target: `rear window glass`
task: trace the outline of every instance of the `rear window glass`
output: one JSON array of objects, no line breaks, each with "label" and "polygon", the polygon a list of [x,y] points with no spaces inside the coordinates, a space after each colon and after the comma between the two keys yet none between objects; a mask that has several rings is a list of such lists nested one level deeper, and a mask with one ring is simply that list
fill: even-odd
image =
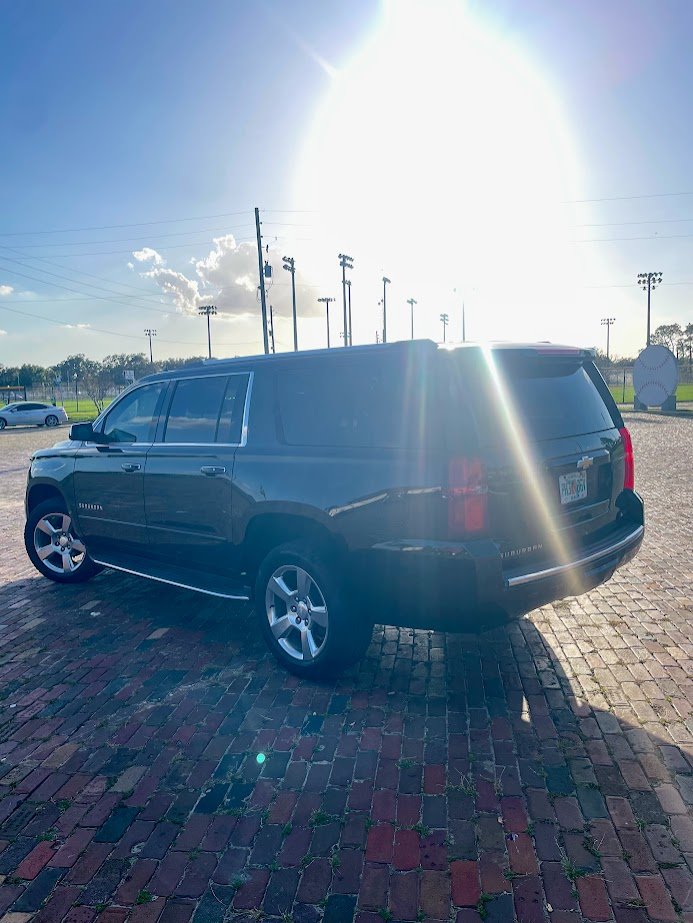
[{"label": "rear window glass", "polygon": [[276,384],[281,426],[285,443],[290,445],[303,446],[401,448],[421,444],[429,424],[425,410],[431,390],[426,371],[426,363],[418,361],[407,367],[406,362],[379,356],[372,361],[330,359],[314,361],[302,368],[286,369],[277,373]]},{"label": "rear window glass", "polygon": [[[489,445],[501,440],[507,413],[521,425],[526,435],[536,441],[568,437],[610,429],[615,425],[608,408],[583,363],[567,357],[553,358],[529,356],[525,353],[496,351],[493,355],[495,371],[490,370],[480,353],[472,360],[474,367],[473,376],[465,375],[467,386],[471,391],[481,440]],[[471,379],[475,379],[475,387],[470,387]]]}]

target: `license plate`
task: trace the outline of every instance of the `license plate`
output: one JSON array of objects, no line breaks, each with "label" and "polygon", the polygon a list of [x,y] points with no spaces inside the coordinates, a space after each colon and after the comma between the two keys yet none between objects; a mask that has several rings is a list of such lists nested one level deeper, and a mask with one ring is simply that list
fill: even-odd
[{"label": "license plate", "polygon": [[583,499],[587,497],[587,475],[586,471],[577,471],[564,474],[559,476],[559,487],[561,504],[568,504]]}]

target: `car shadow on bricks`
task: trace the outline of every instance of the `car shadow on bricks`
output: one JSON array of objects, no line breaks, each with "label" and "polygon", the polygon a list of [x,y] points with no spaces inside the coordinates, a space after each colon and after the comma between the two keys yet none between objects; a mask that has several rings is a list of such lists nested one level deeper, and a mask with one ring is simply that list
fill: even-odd
[{"label": "car shadow on bricks", "polygon": [[[0,913],[39,913],[39,921],[93,919],[100,913],[183,923],[258,917],[312,921],[449,920],[454,912],[459,922],[614,920],[618,923],[691,919],[693,846],[689,679],[653,631],[651,618],[605,606],[600,591],[538,610],[528,618],[477,637],[376,626],[367,656],[359,666],[328,683],[306,683],[284,672],[265,650],[249,609],[111,572],[82,587],[51,587],[39,579],[4,584],[0,657],[0,888]],[[686,632],[686,613],[666,612],[672,631]]]}]

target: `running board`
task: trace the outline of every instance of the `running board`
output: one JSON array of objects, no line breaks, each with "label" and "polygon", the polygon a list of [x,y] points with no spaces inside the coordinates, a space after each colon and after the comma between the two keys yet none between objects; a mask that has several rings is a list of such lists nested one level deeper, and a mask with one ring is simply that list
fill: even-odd
[{"label": "running board", "polygon": [[[239,601],[249,601],[251,592],[250,588],[225,577],[180,567],[174,567],[157,561],[136,559],[123,555],[112,555],[107,559],[103,557],[92,559],[95,563],[111,569],[216,597]],[[142,566],[146,562],[146,571]]]}]

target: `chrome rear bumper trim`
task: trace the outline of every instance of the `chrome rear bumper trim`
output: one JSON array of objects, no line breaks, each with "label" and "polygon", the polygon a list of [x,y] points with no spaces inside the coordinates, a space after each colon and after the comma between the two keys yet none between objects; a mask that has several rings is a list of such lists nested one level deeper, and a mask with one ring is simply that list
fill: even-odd
[{"label": "chrome rear bumper trim", "polygon": [[644,526],[638,526],[632,533],[609,547],[593,553],[582,558],[565,564],[556,566],[539,571],[515,576],[507,579],[506,583],[508,587],[522,585],[562,574],[574,569],[587,565],[618,552],[641,539],[644,533]]}]

